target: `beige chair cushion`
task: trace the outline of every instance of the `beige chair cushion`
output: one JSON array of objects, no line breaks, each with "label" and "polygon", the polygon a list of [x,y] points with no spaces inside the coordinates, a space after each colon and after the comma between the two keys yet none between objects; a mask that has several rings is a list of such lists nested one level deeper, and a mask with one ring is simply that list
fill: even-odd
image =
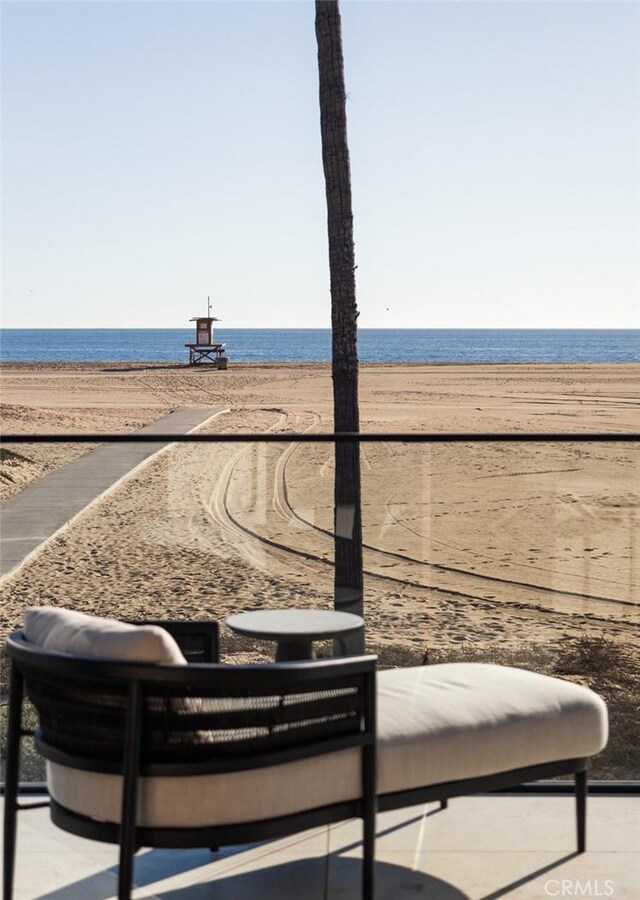
[{"label": "beige chair cushion", "polygon": [[185,665],[186,661],[173,637],[160,626],[136,626],[109,619],[105,619],[66,609],[51,607],[33,608],[26,609],[24,617],[24,633],[27,641],[45,649],[77,655],[132,662],[160,663]]},{"label": "beige chair cushion", "polygon": [[[514,668],[472,663],[454,663],[380,672],[378,676],[378,793],[383,794],[485,775],[558,760],[588,757],[600,751],[607,742],[607,708],[600,697],[586,688],[565,681]],[[360,797],[360,751],[350,750],[253,771],[201,776],[142,778],[138,822],[142,825],[162,827],[204,826],[266,819]],[[120,821],[121,776],[79,771],[48,762],[48,781],[51,794],[63,806],[103,821]]]}]

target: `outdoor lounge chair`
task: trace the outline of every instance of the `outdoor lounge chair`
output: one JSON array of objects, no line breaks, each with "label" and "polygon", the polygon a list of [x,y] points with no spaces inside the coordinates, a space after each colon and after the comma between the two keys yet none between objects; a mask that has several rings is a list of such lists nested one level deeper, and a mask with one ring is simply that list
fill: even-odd
[{"label": "outdoor lounge chair", "polygon": [[586,766],[589,758],[606,744],[607,714],[603,700],[585,687],[517,669],[481,664],[447,664],[380,672],[376,679],[375,656],[265,665],[184,664],[178,645],[163,629],[118,625],[64,610],[27,610],[24,629],[7,639],[11,660],[4,847],[5,900],[11,899],[15,845],[19,746],[23,694],[29,697],[38,711],[37,748],[46,760],[53,823],[81,836],[120,844],[119,899],[130,897],[134,852],[140,847],[210,847],[272,838],[351,817],[364,819],[363,897],[373,898],[375,810],[387,810],[574,772],[576,781],[578,850],[585,850]]}]

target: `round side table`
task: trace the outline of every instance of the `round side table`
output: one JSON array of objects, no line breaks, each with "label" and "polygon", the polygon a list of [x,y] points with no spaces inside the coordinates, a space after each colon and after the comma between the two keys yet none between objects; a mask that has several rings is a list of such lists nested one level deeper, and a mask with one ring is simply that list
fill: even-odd
[{"label": "round side table", "polygon": [[333,638],[354,632],[363,627],[364,623],[362,617],[349,613],[327,610],[291,609],[293,610],[260,610],[238,614],[227,618],[226,625],[237,633],[257,639],[277,642],[276,662],[300,660],[311,660],[316,658],[313,646],[314,641]]}]

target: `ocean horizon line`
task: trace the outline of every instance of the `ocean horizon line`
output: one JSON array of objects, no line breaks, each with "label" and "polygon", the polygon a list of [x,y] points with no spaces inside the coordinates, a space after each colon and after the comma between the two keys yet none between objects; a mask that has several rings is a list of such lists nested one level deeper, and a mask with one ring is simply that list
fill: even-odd
[{"label": "ocean horizon line", "polygon": [[[498,331],[519,332],[536,332],[545,331],[568,332],[617,332],[636,331],[640,334],[640,327],[577,327],[533,326],[529,327],[487,326],[385,326],[358,326],[358,332],[367,331],[465,331],[492,332]],[[192,331],[194,327],[187,325],[179,326],[160,326],[151,328],[138,326],[49,326],[36,328],[24,326],[0,326],[0,333],[7,331],[160,331]],[[217,326],[215,330],[237,331],[332,331],[331,326],[304,327],[292,326],[253,326],[221,327]]]}]

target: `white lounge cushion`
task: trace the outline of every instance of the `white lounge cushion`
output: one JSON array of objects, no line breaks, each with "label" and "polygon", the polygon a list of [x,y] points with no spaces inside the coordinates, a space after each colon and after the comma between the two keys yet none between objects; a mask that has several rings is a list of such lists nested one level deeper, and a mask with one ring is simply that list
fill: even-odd
[{"label": "white lounge cushion", "polygon": [[50,607],[33,607],[26,609],[24,617],[24,632],[26,640],[42,648],[75,655],[125,661],[185,665],[186,661],[173,637],[164,629],[156,625],[137,626],[110,619],[101,618],[62,608]]},{"label": "white lounge cushion", "polygon": [[[607,710],[602,698],[586,688],[565,681],[514,668],[472,663],[455,663],[381,672],[378,676],[378,794],[476,777],[558,760],[588,757],[600,751],[607,742]],[[360,754],[355,749],[252,771],[189,777],[160,777],[141,780],[138,824],[159,827],[205,826],[267,819],[360,796]],[[121,776],[73,770],[48,762],[48,782],[52,797],[67,808],[103,821],[120,821]]]},{"label": "white lounge cushion", "polygon": [[413,787],[470,778],[557,760],[588,757],[602,750],[608,738],[606,705],[599,696],[587,688],[559,679],[511,667],[472,663],[453,663],[386,672],[380,674],[379,777],[381,793],[389,793]]}]

